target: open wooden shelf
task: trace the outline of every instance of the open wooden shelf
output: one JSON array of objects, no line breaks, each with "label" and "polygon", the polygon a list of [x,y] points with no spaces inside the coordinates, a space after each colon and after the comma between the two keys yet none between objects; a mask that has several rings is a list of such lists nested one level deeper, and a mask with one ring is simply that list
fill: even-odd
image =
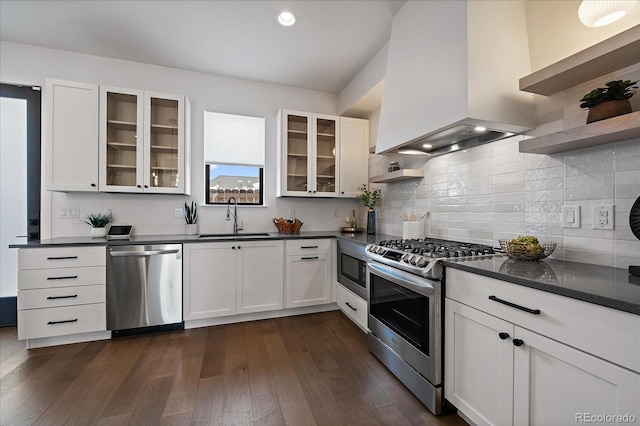
[{"label": "open wooden shelf", "polygon": [[519,84],[520,90],[548,96],[640,62],[640,24],[608,39],[520,79]]},{"label": "open wooden shelf", "polygon": [[552,154],[582,148],[605,144],[628,139],[640,137],[640,111],[639,111],[588,124],[567,130],[520,141],[519,147],[520,152],[542,154]]},{"label": "open wooden shelf", "polygon": [[377,176],[371,177],[371,182],[376,183],[388,183],[411,179],[421,178],[424,177],[424,171],[420,169],[402,169],[392,172]]}]

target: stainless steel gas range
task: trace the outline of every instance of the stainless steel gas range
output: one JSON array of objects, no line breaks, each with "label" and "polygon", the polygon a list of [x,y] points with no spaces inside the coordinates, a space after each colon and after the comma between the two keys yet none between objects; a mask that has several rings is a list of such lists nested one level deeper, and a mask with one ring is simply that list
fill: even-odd
[{"label": "stainless steel gas range", "polygon": [[443,268],[440,260],[450,258],[469,258],[493,255],[495,251],[491,246],[427,238],[423,240],[387,240],[366,246],[367,268],[367,286],[369,290],[368,339],[370,351],[434,414],[440,414],[444,401],[442,397],[443,315],[443,292],[442,288]]}]

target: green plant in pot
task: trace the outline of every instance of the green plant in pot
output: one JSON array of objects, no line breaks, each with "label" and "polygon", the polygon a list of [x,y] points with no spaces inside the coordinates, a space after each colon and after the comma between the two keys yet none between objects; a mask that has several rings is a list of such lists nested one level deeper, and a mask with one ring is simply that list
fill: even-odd
[{"label": "green plant in pot", "polygon": [[361,200],[368,209],[367,222],[367,234],[376,234],[376,229],[375,208],[380,200],[381,190],[377,189],[369,191],[366,184],[362,184],[358,189],[362,192],[356,196],[360,200]]},{"label": "green plant in pot", "polygon": [[190,235],[198,235],[198,223],[197,225],[198,217],[198,209],[197,202],[192,200],[190,206],[185,202],[184,208],[186,225],[185,226],[185,234]]},{"label": "green plant in pot", "polygon": [[91,236],[95,238],[100,238],[106,236],[107,229],[107,225],[112,222],[112,215],[109,213],[104,214],[100,213],[97,214],[91,213],[85,217],[84,222],[91,226]]},{"label": "green plant in pot", "polygon": [[580,108],[589,108],[587,123],[590,123],[621,115],[631,113],[632,111],[629,99],[635,94],[638,87],[634,86],[638,81],[623,80],[609,81],[604,88],[596,88],[584,96],[580,101]]}]

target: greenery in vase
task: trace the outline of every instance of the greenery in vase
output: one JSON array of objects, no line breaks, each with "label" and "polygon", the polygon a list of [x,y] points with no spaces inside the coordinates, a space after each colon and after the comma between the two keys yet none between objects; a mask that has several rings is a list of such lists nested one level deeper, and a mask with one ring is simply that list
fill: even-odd
[{"label": "greenery in vase", "polygon": [[629,99],[634,95],[638,87],[634,85],[639,81],[621,80],[617,80],[606,83],[606,88],[596,88],[584,96],[580,101],[580,108],[589,108],[608,101]]},{"label": "greenery in vase", "polygon": [[186,224],[196,224],[198,219],[197,205],[196,201],[192,201],[190,207],[185,201],[185,218]]},{"label": "greenery in vase", "polygon": [[356,196],[357,198],[362,201],[367,208],[373,210],[378,203],[379,203],[380,199],[381,189],[376,189],[372,191],[369,191],[366,184],[362,184],[358,189],[362,192]]},{"label": "greenery in vase", "polygon": [[93,228],[104,228],[112,221],[112,217],[111,213],[105,214],[100,213],[96,214],[91,213],[85,217],[84,222],[88,224]]}]

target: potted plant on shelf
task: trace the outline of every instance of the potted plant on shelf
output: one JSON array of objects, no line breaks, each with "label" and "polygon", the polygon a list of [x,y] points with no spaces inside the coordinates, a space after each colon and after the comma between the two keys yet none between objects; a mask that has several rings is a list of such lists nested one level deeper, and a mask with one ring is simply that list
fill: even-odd
[{"label": "potted plant on shelf", "polygon": [[621,80],[607,82],[605,88],[596,88],[584,96],[580,101],[580,107],[589,109],[586,123],[590,123],[621,115],[633,112],[629,100],[635,93],[638,87],[634,85],[639,81]]},{"label": "potted plant on shelf", "polygon": [[191,201],[190,207],[185,201],[185,219],[186,223],[185,228],[185,235],[198,235],[198,223],[197,225],[198,218],[197,205],[196,201]]},{"label": "potted plant on shelf", "polygon": [[368,191],[367,184],[362,184],[358,189],[362,192],[356,196],[357,198],[362,201],[368,209],[367,220],[367,234],[376,234],[376,227],[375,208],[380,200],[381,189],[376,189],[372,191]]},{"label": "potted plant on shelf", "polygon": [[95,238],[102,238],[106,236],[107,230],[107,226],[112,220],[112,216],[110,213],[104,214],[100,213],[96,214],[91,213],[85,217],[84,222],[91,226],[91,236]]}]

